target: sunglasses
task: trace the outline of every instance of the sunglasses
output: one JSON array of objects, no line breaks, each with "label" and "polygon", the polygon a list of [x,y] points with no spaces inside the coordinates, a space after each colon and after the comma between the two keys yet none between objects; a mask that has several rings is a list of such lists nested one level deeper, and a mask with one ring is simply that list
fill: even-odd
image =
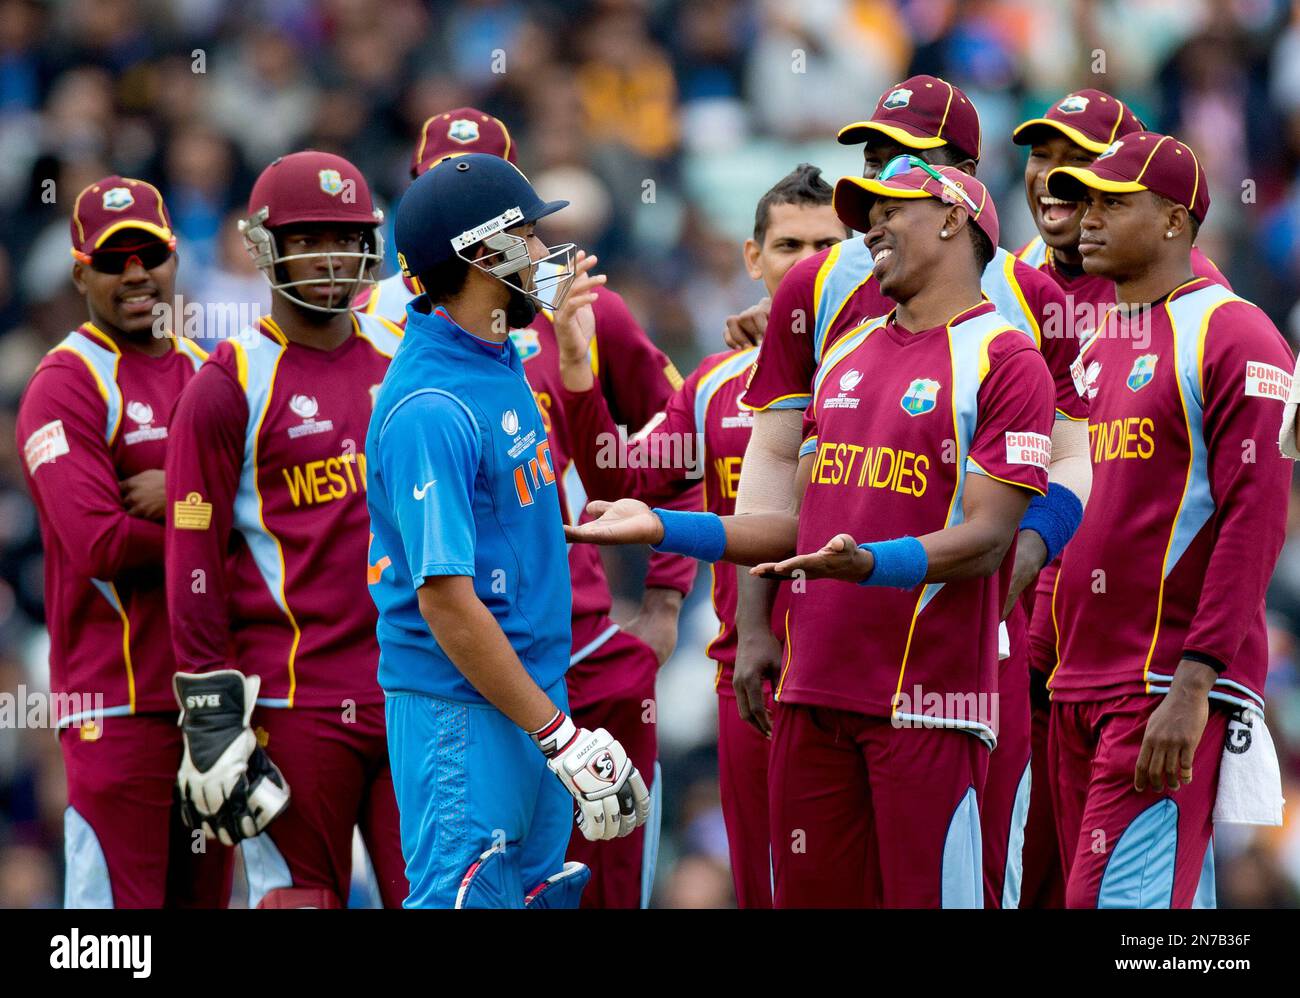
[{"label": "sunglasses", "polygon": [[128,269],[132,260],[137,261],[144,270],[151,270],[164,264],[172,256],[173,250],[168,244],[159,240],[154,240],[138,245],[97,249],[89,256],[88,263],[91,268],[100,273],[111,275],[120,275]]},{"label": "sunglasses", "polygon": [[980,209],[969,195],[953,180],[919,157],[907,153],[894,157],[885,165],[876,179],[881,182],[885,182],[907,173],[914,168],[918,168],[940,183],[942,187],[954,197],[960,199],[971,212],[973,217],[979,217]]}]

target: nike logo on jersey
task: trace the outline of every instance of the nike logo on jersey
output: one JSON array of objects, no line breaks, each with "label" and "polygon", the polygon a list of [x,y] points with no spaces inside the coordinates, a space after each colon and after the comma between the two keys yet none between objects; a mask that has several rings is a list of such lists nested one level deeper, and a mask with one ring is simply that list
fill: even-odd
[{"label": "nike logo on jersey", "polygon": [[418,501],[423,500],[425,497],[429,488],[436,484],[436,480],[431,480],[426,482],[423,487],[413,487],[413,498]]}]

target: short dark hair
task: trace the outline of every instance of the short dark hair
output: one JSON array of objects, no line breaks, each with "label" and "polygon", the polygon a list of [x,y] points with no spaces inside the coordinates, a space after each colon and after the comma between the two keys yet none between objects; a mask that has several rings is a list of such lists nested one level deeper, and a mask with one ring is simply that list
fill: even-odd
[{"label": "short dark hair", "polygon": [[444,302],[457,295],[463,288],[468,276],[469,264],[463,259],[454,256],[416,276],[431,302],[436,304]]},{"label": "short dark hair", "polygon": [[967,224],[967,228],[971,234],[971,241],[975,250],[976,261],[981,274],[995,255],[995,249],[990,238],[972,217]]},{"label": "short dark hair", "polygon": [[801,163],[763,195],[756,208],[753,239],[761,245],[764,241],[770,221],[770,213],[773,206],[779,204],[787,204],[819,206],[832,204],[834,190],[822,177],[821,169],[808,163]]}]

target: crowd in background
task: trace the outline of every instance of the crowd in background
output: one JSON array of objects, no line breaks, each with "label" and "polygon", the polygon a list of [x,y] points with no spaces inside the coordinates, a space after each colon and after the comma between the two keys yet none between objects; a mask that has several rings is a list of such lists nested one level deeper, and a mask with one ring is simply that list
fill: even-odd
[{"label": "crowd in background", "polygon": [[[821,164],[830,178],[861,171],[860,151],[834,143],[839,126],[868,116],[882,90],[912,73],[936,74],[964,88],[980,111],[984,134],[980,174],[998,199],[1005,245],[1014,250],[1034,235],[1021,180],[1024,151],[1009,141],[1012,128],[1073,89],[1096,86],[1128,101],[1151,129],[1175,133],[1198,153],[1211,182],[1213,205],[1199,241],[1241,294],[1261,305],[1296,346],[1300,334],[1300,4],[1277,0],[493,0],[0,0],[0,693],[42,688],[47,680],[39,534],[21,479],[13,426],[19,395],[42,354],[86,318],[84,304],[70,282],[68,219],[74,197],[85,185],[110,172],[147,179],[162,189],[179,236],[179,291],[187,301],[270,306],[266,282],[250,265],[236,228],[253,178],[275,156],[307,147],[339,152],[361,167],[389,216],[408,182],[412,143],[425,117],[468,104],[503,118],[517,142],[520,165],[544,196],[573,201],[542,233],[549,242],[572,240],[601,257],[601,266],[655,341],[686,371],[719,346],[724,318],[762,295],[743,270],[740,249],[761,193],[801,160]],[[732,902],[724,830],[717,798],[713,669],[702,654],[715,625],[701,584],[684,612],[678,652],[661,674],[658,711],[667,807],[655,902],[665,906],[723,906]],[[62,760],[49,729],[0,728],[0,907],[53,906],[61,897]],[[1269,594],[1273,642],[1267,697],[1290,799],[1300,801],[1300,494],[1293,492],[1293,529]],[[1300,906],[1300,820],[1279,829],[1222,828],[1216,841],[1221,905]],[[638,596],[637,557],[610,561],[616,594],[627,602]]]}]

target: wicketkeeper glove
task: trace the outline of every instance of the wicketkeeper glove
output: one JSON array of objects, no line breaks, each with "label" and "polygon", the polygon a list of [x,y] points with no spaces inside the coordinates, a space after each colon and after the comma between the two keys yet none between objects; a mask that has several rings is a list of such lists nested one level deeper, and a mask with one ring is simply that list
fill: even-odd
[{"label": "wicketkeeper glove", "polygon": [[259,745],[249,723],[260,686],[260,677],[247,677],[234,669],[202,674],[176,673],[172,684],[181,713],[178,723],[182,730],[184,749],[178,779],[182,819],[188,828],[203,828],[206,835],[228,846],[261,833],[289,804],[289,788],[282,774]]},{"label": "wicketkeeper glove", "polygon": [[530,734],[538,748],[546,755],[548,767],[556,774],[578,804],[577,825],[587,840],[610,840],[628,835],[639,825],[644,824],[650,814],[650,796],[643,779],[631,762],[621,744],[602,728],[592,731],[577,727],[563,711],[559,711],[543,728]]}]

